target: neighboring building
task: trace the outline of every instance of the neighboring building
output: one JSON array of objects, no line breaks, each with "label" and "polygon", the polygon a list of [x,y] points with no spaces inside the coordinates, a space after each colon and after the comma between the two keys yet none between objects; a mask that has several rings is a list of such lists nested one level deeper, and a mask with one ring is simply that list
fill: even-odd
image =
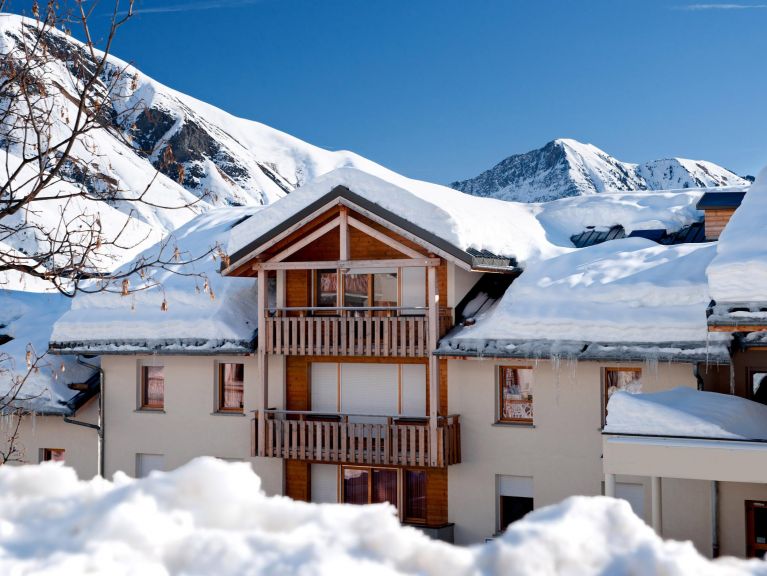
[{"label": "neighboring building", "polygon": [[[392,502],[403,521],[460,544],[482,542],[528,511],[574,494],[597,495],[610,492],[629,501],[636,512],[667,537],[692,540],[703,554],[713,553],[711,487],[708,480],[613,465],[612,435],[602,435],[609,397],[617,390],[652,392],[677,388],[719,390],[730,375],[729,333],[709,334],[705,315],[709,300],[706,273],[717,247],[702,241],[694,207],[701,193],[608,195],[529,206],[471,197],[437,186],[402,183],[403,189],[353,170],[340,170],[321,178],[265,209],[225,209],[203,215],[177,232],[177,242],[192,253],[216,243],[229,248],[218,279],[211,260],[193,271],[208,276],[198,296],[184,279],[160,272],[165,291],[147,290],[132,296],[101,294],[80,298],[55,326],[50,347],[59,353],[99,355],[104,373],[106,471],[144,475],[155,469],[171,469],[198,455],[250,460],[269,492],[317,502]],[[614,231],[617,217],[623,239],[596,238],[594,231]],[[734,544],[726,552],[741,555],[747,551]],[[657,510],[662,484],[662,524]]]}]

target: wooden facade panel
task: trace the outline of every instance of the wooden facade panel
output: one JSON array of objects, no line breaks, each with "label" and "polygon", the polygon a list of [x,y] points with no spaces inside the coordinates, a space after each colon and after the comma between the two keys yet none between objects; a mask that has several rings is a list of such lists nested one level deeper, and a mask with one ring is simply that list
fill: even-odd
[{"label": "wooden facade panel", "polygon": [[292,499],[307,502],[311,501],[311,472],[310,463],[294,460],[286,460],[284,463],[284,494]]},{"label": "wooden facade panel", "polygon": [[286,285],[285,292],[285,305],[288,307],[305,307],[310,305],[310,271],[304,270],[287,270],[285,273],[285,281]]},{"label": "wooden facade panel", "polygon": [[448,523],[448,477],[446,468],[440,469],[430,469],[427,471],[426,492],[427,513],[426,524],[432,526],[439,526]]},{"label": "wooden facade panel", "polygon": [[285,376],[286,392],[286,410],[311,410],[311,405],[310,376],[309,375],[310,367],[305,357],[288,356],[286,359]]},{"label": "wooden facade panel", "polygon": [[339,229],[335,228],[308,245],[289,256],[286,261],[302,262],[313,261],[331,261],[339,259],[340,251],[340,236]]},{"label": "wooden facade panel", "polygon": [[735,209],[715,209],[713,210],[706,210],[704,219],[705,233],[706,239],[717,239],[727,224],[734,213]]}]

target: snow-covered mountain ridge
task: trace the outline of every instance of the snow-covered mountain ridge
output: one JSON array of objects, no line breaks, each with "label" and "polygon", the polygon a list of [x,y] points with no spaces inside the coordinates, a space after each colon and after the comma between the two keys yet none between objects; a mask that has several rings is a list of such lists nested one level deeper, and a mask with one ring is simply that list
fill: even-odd
[{"label": "snow-covered mountain ridge", "polygon": [[586,144],[570,139],[557,139],[536,150],[508,157],[492,168],[471,179],[451,183],[452,188],[478,196],[487,196],[510,201],[531,202],[547,201],[566,197],[605,192],[618,192],[644,190],[665,190],[749,185],[749,181],[718,165],[708,161],[677,158],[655,160],[639,164],[627,163],[618,160],[591,144]]}]

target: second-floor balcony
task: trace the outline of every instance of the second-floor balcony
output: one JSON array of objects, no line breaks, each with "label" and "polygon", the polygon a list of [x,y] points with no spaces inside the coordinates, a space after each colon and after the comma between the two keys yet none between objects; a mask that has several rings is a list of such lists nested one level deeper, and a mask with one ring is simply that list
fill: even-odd
[{"label": "second-floor balcony", "polygon": [[[422,308],[362,307],[342,307],[336,308],[314,307],[310,308],[285,308],[268,310],[265,315],[266,332],[263,344],[267,354],[324,356],[424,357],[429,354],[429,320]],[[452,309],[440,309],[438,317],[437,337],[444,335],[452,326]]]},{"label": "second-floor balcony", "polygon": [[437,418],[436,444],[432,444],[428,418],[420,418],[351,414],[327,414],[303,411],[266,410],[264,415],[257,414],[253,421],[254,447],[257,446],[258,417],[264,418],[265,450],[264,456],[323,463],[404,466],[421,467],[443,467],[461,462],[460,421],[459,416],[453,415]]}]

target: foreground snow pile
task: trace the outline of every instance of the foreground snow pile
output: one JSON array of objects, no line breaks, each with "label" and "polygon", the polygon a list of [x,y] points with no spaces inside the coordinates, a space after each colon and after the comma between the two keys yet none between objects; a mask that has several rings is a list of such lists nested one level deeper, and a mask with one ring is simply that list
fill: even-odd
[{"label": "foreground snow pile", "polygon": [[717,303],[732,302],[767,302],[767,228],[764,223],[767,218],[767,167],[760,173],[719,238],[716,257],[708,268],[708,274],[711,296]]},{"label": "foreground snow pile", "polygon": [[767,440],[767,406],[740,397],[679,387],[668,391],[636,394],[619,391],[611,396],[608,406],[607,422],[604,431],[610,433],[630,433],[709,438]]},{"label": "foreground snow pile", "polygon": [[489,545],[463,549],[431,540],[416,529],[401,527],[389,506],[312,505],[262,494],[259,479],[247,465],[202,458],[175,471],[135,481],[117,473],[114,481],[78,481],[73,470],[55,464],[0,468],[0,574],[34,574],[237,575],[248,574],[441,574],[462,575],[511,573],[523,575],[560,574],[744,574],[757,572],[764,564],[730,559],[710,562],[699,555],[690,543],[664,542],[633,513],[626,502],[604,498],[577,497],[530,514]]}]

